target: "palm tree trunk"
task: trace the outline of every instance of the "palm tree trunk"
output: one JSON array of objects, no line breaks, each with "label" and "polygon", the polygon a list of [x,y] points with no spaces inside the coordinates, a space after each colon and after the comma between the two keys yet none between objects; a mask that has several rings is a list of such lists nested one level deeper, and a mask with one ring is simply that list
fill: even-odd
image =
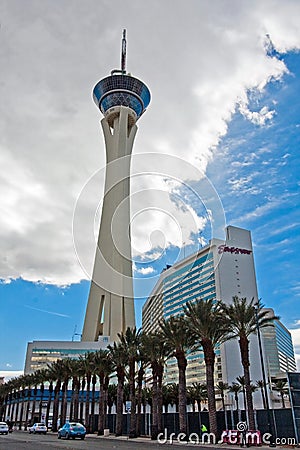
[{"label": "palm tree trunk", "polygon": [[90,388],[91,378],[91,374],[88,373],[87,376],[87,386],[86,393],[85,412],[85,424],[87,431],[87,433],[90,433],[90,422],[89,418],[90,402]]},{"label": "palm tree trunk", "polygon": [[241,359],[244,371],[245,386],[246,394],[247,410],[249,423],[248,425],[250,430],[255,430],[255,424],[253,406],[253,402],[252,393],[250,385],[251,383],[249,366],[250,368],[249,355],[249,342],[246,336],[244,337],[240,337],[239,342],[240,349],[241,355]]},{"label": "palm tree trunk", "polygon": [[53,413],[52,431],[55,432],[57,431],[57,426],[59,411],[59,399],[61,384],[61,380],[57,380],[54,392]]},{"label": "palm tree trunk", "polygon": [[66,379],[65,382],[63,384],[62,390],[63,396],[62,396],[61,415],[61,425],[65,424],[66,420],[67,406],[67,394],[68,382]]},{"label": "palm tree trunk", "polygon": [[23,429],[22,428],[22,424],[24,409],[25,396],[25,392],[23,388],[21,395],[22,400],[20,413],[19,422],[19,430]]},{"label": "palm tree trunk", "polygon": [[178,366],[178,400],[179,422],[179,429],[180,433],[187,434],[187,425],[186,406],[187,402],[186,397],[186,373],[187,361],[184,352],[176,355]]},{"label": "palm tree trunk", "polygon": [[123,367],[118,367],[117,370],[118,385],[117,386],[117,394],[116,415],[116,433],[115,431],[116,436],[121,436],[122,434],[123,409],[123,404],[124,384],[124,380],[125,376],[124,369]]},{"label": "palm tree trunk", "polygon": [[42,418],[42,407],[43,401],[44,389],[44,385],[45,384],[41,383],[40,388],[41,395],[39,405],[39,422],[41,422]]},{"label": "palm tree trunk", "polygon": [[35,385],[34,388],[34,394],[32,406],[31,420],[34,420],[35,412],[36,401],[37,393],[37,385]]},{"label": "palm tree trunk", "polygon": [[209,418],[209,422],[210,432],[219,438],[218,433],[217,421],[216,410],[215,393],[214,386],[214,370],[215,356],[214,349],[212,345],[211,341],[202,341],[206,368],[206,376],[207,394],[208,404]]},{"label": "palm tree trunk", "polygon": [[209,420],[210,432],[214,433],[216,437],[218,435],[217,421],[216,414],[215,393],[214,388],[214,365],[212,364],[206,364],[206,372],[207,388],[208,406],[209,416]]},{"label": "palm tree trunk", "polygon": [[136,438],[136,405],[135,378],[135,360],[133,357],[129,362],[129,380],[130,398],[131,404],[130,421],[129,438]]},{"label": "palm tree trunk", "polygon": [[17,424],[18,418],[19,407],[20,399],[20,395],[19,391],[16,395],[16,399],[17,401],[16,406],[15,417],[15,421],[14,419],[15,424]]},{"label": "palm tree trunk", "polygon": [[10,419],[12,423],[14,420],[15,411],[16,405],[16,393],[14,392],[12,396],[12,402],[11,415],[11,419]]},{"label": "palm tree trunk", "polygon": [[162,426],[162,422],[163,402],[163,394],[162,390],[163,378],[164,367],[162,364],[158,364],[157,381],[157,425],[158,433],[162,432],[163,431]]},{"label": "palm tree trunk", "polygon": [[85,377],[83,377],[82,380],[81,387],[80,410],[80,422],[84,423],[83,422],[83,416],[84,402],[85,384]]},{"label": "palm tree trunk", "polygon": [[243,395],[244,405],[245,412],[247,408],[246,392],[246,388],[244,385],[242,388]]},{"label": "palm tree trunk", "polygon": [[104,429],[107,428],[107,415],[108,397],[108,392],[109,380],[109,376],[105,376],[105,378],[103,386],[103,427]]},{"label": "palm tree trunk", "polygon": [[74,420],[77,421],[79,420],[79,394],[81,382],[80,378],[77,378],[75,383],[74,400]]},{"label": "palm tree trunk", "polygon": [[7,415],[9,418],[10,421],[11,419],[11,415],[12,399],[12,394],[11,392],[8,396],[8,410]]},{"label": "palm tree trunk", "polygon": [[235,392],[235,398],[236,406],[236,410],[239,411],[239,401],[238,394],[239,393]]},{"label": "palm tree trunk", "polygon": [[158,396],[157,375],[157,368],[156,364],[152,364],[152,403],[151,407],[152,419],[151,436],[151,440],[156,440],[158,435]]},{"label": "palm tree trunk", "polygon": [[261,386],[260,391],[261,389],[261,393],[263,404],[263,408],[266,409],[266,402],[264,390],[263,386]]},{"label": "palm tree trunk", "polygon": [[48,426],[50,410],[51,406],[52,399],[53,387],[53,383],[51,380],[48,389],[48,395],[49,395],[47,403],[46,418],[46,426]]},{"label": "palm tree trunk", "polygon": [[282,392],[280,392],[282,404],[282,408],[286,408],[285,403],[284,396],[284,392],[280,391]]},{"label": "palm tree trunk", "polygon": [[99,406],[98,425],[98,435],[103,435],[104,433],[104,395],[103,388],[104,380],[104,376],[103,374],[99,374],[100,391],[99,392]]},{"label": "palm tree trunk", "polygon": [[221,396],[222,406],[223,411],[225,411],[225,399],[224,392],[221,392]]},{"label": "palm tree trunk", "polygon": [[74,404],[75,386],[75,381],[73,377],[72,382],[71,391],[70,408],[69,415],[70,421],[73,421],[74,408]]},{"label": "palm tree trunk", "polygon": [[12,404],[11,415],[10,420],[13,424],[14,417],[15,405],[15,400],[13,395],[12,400]]},{"label": "palm tree trunk", "polygon": [[138,372],[138,378],[137,385],[138,383],[137,403],[137,409],[136,428],[136,433],[137,437],[141,435],[141,416],[142,396],[142,389],[143,379],[145,372],[143,365],[142,363]]},{"label": "palm tree trunk", "polygon": [[92,430],[90,431],[94,432],[94,424],[95,406],[95,388],[97,379],[95,374],[93,374],[92,379],[92,393],[91,406],[91,410],[92,426]]},{"label": "palm tree trunk", "polygon": [[31,394],[31,389],[29,388],[27,392],[27,397],[28,397],[26,409],[25,422],[25,430],[27,430],[28,423],[29,419],[30,400]]}]

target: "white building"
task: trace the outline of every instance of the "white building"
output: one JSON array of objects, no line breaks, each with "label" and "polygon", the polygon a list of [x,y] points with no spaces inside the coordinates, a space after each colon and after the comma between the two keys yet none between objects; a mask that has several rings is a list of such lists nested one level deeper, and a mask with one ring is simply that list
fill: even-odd
[{"label": "white building", "polygon": [[97,342],[69,341],[35,341],[27,343],[27,349],[24,372],[26,375],[37,370],[47,368],[47,365],[52,363],[60,359],[70,358],[77,359],[85,354],[89,352],[94,352],[101,349],[105,349],[110,343],[109,338],[105,336],[101,336]]},{"label": "white building", "polygon": [[[201,298],[221,300],[229,304],[234,296],[258,299],[252,244],[250,231],[228,225],[226,229],[226,242],[213,238],[208,245],[163,271],[157,283],[143,308],[142,319],[142,325],[145,332],[151,332],[159,328],[158,321],[163,318],[167,319],[171,316],[182,314],[184,305],[188,302]],[[216,359],[215,374],[216,382],[221,381],[231,384],[238,376],[243,375],[243,369],[241,364],[239,348],[237,340],[225,342],[216,352]],[[187,383],[200,382],[205,382],[205,367],[202,350],[188,354]],[[253,382],[261,380],[262,376],[257,335],[252,335],[250,341],[250,356],[251,360],[250,371]],[[176,359],[167,362],[166,373],[166,383],[177,382],[178,376]],[[270,346],[265,346],[265,361],[272,358]],[[277,344],[271,349],[277,355],[282,352],[283,340],[281,340],[281,351]],[[266,334],[269,329],[265,329],[262,335],[263,341]],[[289,368],[295,370],[296,367],[290,363]],[[293,360],[289,344],[288,353]],[[255,395],[259,403],[259,395]],[[281,325],[278,320],[277,326]],[[232,399],[228,398],[229,404]]]}]

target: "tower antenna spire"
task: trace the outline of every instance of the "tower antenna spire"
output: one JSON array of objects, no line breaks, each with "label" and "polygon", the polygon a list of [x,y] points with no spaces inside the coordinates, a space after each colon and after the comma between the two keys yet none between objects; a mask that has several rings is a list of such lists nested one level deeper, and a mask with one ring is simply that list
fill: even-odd
[{"label": "tower antenna spire", "polygon": [[121,57],[121,70],[122,74],[126,74],[126,29],[124,29],[123,32],[122,44]]}]

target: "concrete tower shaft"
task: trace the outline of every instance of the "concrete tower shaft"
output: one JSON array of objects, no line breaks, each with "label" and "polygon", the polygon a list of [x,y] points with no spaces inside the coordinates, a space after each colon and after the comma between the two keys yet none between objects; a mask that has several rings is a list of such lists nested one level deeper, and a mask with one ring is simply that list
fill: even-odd
[{"label": "concrete tower shaft", "polygon": [[[100,335],[109,336],[111,341],[118,340],[118,334],[135,325],[134,300],[132,278],[132,264],[130,230],[130,164],[133,145],[137,129],[136,122],[150,102],[150,93],[147,87],[139,80],[126,74],[125,68],[126,44],[124,32],[122,44],[121,70],[114,70],[110,76],[105,78],[96,84],[93,93],[94,100],[104,116],[101,123],[105,141],[106,155],[106,167],[105,190],[97,248],[82,337],[82,341],[96,341]],[[104,275],[106,282],[106,289],[100,285]]]}]

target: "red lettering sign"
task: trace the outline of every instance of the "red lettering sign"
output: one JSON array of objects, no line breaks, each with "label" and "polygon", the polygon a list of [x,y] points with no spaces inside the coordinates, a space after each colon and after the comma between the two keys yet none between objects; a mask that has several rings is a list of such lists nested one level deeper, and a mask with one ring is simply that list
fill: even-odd
[{"label": "red lettering sign", "polygon": [[234,247],[229,247],[224,244],[219,246],[218,247],[218,253],[220,254],[228,252],[228,253],[235,254],[250,254],[253,252],[250,250]]}]

